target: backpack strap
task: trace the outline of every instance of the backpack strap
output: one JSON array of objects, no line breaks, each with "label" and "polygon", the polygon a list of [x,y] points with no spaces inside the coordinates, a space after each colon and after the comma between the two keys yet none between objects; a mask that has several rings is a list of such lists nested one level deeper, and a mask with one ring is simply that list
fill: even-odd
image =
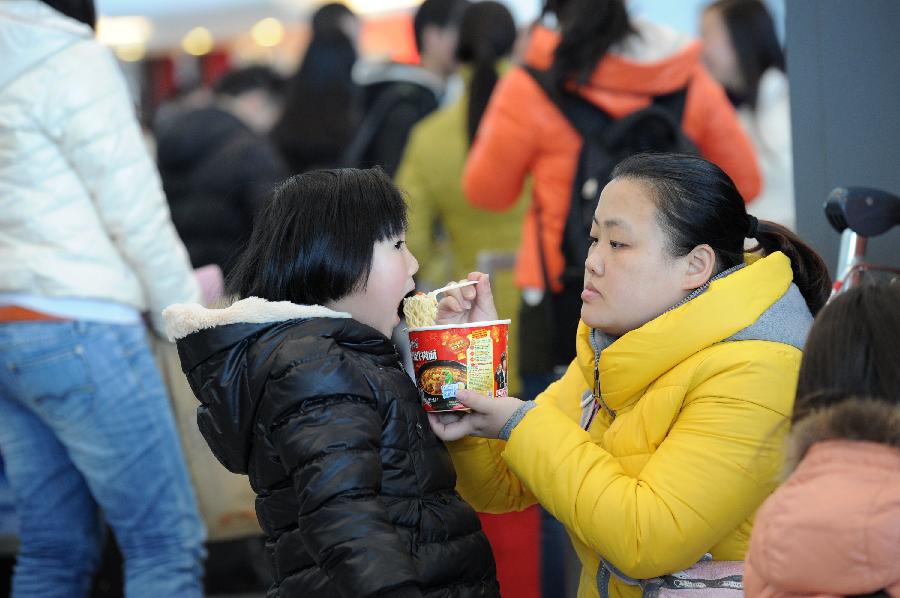
[{"label": "backpack strap", "polygon": [[[549,70],[540,70],[527,64],[522,66],[523,70],[535,81],[546,96],[566,118],[583,139],[594,137],[608,129],[617,121],[611,115],[579,94],[559,89]],[[658,107],[671,116],[675,126],[680,126],[686,101],[687,86],[667,94],[653,96],[652,105]],[[549,278],[542,240],[542,231],[539,207],[535,201],[532,205],[535,213],[535,220],[539,258],[545,286],[545,292],[551,292],[552,287]]]},{"label": "backpack strap", "polygon": [[544,93],[554,104],[582,137],[590,136],[600,131],[614,120],[607,112],[576,93],[558,90],[549,70],[539,70],[529,65],[524,65],[523,69],[536,81]]},{"label": "backpack strap", "polygon": [[[540,70],[528,65],[523,65],[523,69],[535,80],[547,96],[580,134],[584,137],[597,132],[610,123],[616,120],[601,108],[587,100],[579,94],[566,91],[561,91],[557,88],[549,70]],[[652,104],[660,107],[674,117],[676,123],[681,123],[684,111],[689,82],[685,86],[667,94],[662,94],[652,97]]]},{"label": "backpack strap", "polygon": [[[537,69],[529,65],[522,65],[523,69],[539,86],[546,96],[557,108],[583,138],[597,134],[615,120],[607,113],[597,106],[577,94],[559,91],[551,75],[550,71]],[[545,293],[552,293],[553,286],[550,282],[542,239],[541,212],[537,202],[533,202],[532,206],[535,216],[536,237],[538,249],[538,254],[545,287]]]},{"label": "backpack strap", "polygon": [[671,93],[654,96],[652,104],[661,107],[674,117],[676,122],[680,124],[683,119],[683,115],[686,103],[687,91],[690,80],[685,86]]},{"label": "backpack strap", "polygon": [[402,84],[395,84],[380,92],[373,105],[364,117],[358,128],[356,133],[346,148],[340,160],[340,166],[355,168],[364,168],[371,165],[362,164],[363,158],[391,112],[399,105],[410,97],[409,88]]}]

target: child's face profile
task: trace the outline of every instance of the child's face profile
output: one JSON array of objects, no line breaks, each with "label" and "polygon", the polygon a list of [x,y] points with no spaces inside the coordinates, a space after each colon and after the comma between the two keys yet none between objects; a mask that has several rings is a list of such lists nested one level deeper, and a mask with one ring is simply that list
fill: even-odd
[{"label": "child's face profile", "polygon": [[364,288],[356,291],[336,302],[333,308],[348,312],[357,320],[374,328],[390,338],[394,328],[400,321],[398,309],[404,297],[416,287],[412,277],[418,270],[418,262],[406,246],[404,234],[400,236],[375,243],[372,262],[368,280]]}]

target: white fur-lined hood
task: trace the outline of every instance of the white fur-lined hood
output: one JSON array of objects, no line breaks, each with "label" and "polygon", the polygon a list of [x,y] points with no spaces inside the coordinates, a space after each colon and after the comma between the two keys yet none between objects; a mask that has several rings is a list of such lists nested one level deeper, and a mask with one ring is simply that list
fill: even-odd
[{"label": "white fur-lined hood", "polygon": [[180,340],[198,331],[231,324],[246,323],[262,324],[305,318],[350,318],[351,314],[344,312],[338,312],[320,305],[299,305],[287,301],[273,302],[257,297],[248,297],[223,308],[207,308],[198,304],[173,304],[164,309],[162,313],[165,323],[167,335],[170,341]]}]

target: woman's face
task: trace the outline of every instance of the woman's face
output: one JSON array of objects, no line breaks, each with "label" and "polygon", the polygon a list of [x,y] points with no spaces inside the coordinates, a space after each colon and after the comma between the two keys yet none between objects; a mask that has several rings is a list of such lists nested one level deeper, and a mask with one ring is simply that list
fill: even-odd
[{"label": "woman's face", "polygon": [[684,298],[695,284],[697,278],[691,276],[691,256],[675,257],[668,252],[666,236],[658,222],[657,209],[650,196],[650,190],[644,182],[620,177],[610,182],[601,193],[591,229],[591,246],[586,260],[581,317],[585,323],[608,334],[619,336],[644,324],[661,314]]},{"label": "woman's face", "polygon": [[743,79],[740,72],[737,55],[733,46],[729,32],[720,11],[716,9],[709,9],[703,12],[701,24],[701,33],[703,44],[703,59],[706,66],[712,76],[727,89],[740,93],[744,87]]},{"label": "woman's face", "polygon": [[404,234],[400,236],[375,243],[370,273],[365,288],[354,292],[329,306],[334,310],[349,312],[356,320],[374,328],[390,338],[394,328],[400,321],[398,310],[403,298],[416,288],[412,276],[418,271],[418,263],[407,247]]}]

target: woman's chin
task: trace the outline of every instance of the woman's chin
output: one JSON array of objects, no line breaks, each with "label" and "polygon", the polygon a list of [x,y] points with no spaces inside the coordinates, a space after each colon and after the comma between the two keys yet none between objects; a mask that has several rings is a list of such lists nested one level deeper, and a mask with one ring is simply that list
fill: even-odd
[{"label": "woman's chin", "polygon": [[619,336],[616,332],[617,328],[614,323],[610,322],[608,319],[592,314],[585,314],[582,309],[581,319],[590,328],[595,329],[605,334],[615,336]]},{"label": "woman's chin", "polygon": [[592,313],[593,312],[587,304],[583,304],[580,316],[581,320],[591,328],[600,328],[603,324],[603,319],[596,314]]}]

